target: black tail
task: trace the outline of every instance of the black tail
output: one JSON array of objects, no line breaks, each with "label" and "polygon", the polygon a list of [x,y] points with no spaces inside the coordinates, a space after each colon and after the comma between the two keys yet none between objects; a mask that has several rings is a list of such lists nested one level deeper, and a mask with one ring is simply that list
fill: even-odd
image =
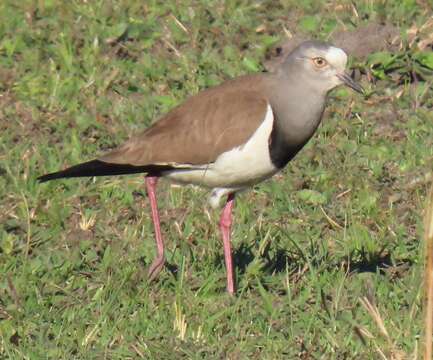
[{"label": "black tail", "polygon": [[137,166],[126,164],[119,164],[109,163],[98,160],[94,160],[76,165],[61,171],[43,175],[36,179],[40,182],[44,182],[56,179],[64,178],[83,177],[114,175],[119,175],[139,173],[146,173],[152,176],[161,176],[161,173],[174,169],[174,167],[167,165],[153,165]]}]

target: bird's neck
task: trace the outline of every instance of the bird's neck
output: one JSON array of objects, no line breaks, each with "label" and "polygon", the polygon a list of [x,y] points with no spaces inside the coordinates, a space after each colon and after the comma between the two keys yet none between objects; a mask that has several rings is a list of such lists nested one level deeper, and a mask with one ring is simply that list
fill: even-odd
[{"label": "bird's neck", "polygon": [[325,105],[326,93],[320,92],[305,86],[296,87],[295,84],[299,83],[299,78],[295,81],[284,81],[278,82],[278,88],[269,89],[272,95],[270,98],[271,105],[274,115],[274,127],[271,135],[270,144],[271,157],[276,166],[280,168],[284,167],[308,141],[313,135],[320,123]]},{"label": "bird's neck", "polygon": [[326,92],[308,86],[308,82],[301,82],[298,76],[296,80],[288,78],[284,79],[278,83],[278,88],[274,88],[271,106],[277,116],[277,125],[287,138],[293,143],[305,143],[314,133],[320,123],[325,105],[326,97]]}]

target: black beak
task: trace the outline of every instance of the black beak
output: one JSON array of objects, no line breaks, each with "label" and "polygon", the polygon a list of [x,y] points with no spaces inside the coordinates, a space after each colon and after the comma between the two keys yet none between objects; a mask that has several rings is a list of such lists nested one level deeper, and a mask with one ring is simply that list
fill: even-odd
[{"label": "black beak", "polygon": [[357,83],[346,73],[341,73],[343,74],[337,74],[337,77],[347,86],[351,88],[357,92],[361,94],[364,94],[364,89]]}]

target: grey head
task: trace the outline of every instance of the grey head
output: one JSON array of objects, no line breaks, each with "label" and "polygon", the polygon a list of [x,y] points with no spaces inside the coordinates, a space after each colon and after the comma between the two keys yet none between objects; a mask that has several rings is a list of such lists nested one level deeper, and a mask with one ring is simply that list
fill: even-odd
[{"label": "grey head", "polygon": [[289,54],[278,71],[283,75],[296,76],[301,79],[309,87],[319,92],[327,92],[336,87],[343,84],[360,93],[364,93],[362,87],[351,79],[351,78],[345,71],[347,63],[347,54],[341,49],[321,41],[307,41],[302,43]]}]

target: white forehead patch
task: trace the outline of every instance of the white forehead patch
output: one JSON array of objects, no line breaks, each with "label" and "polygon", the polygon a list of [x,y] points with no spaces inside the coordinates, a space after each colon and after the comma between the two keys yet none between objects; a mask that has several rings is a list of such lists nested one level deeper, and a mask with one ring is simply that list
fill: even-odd
[{"label": "white forehead patch", "polygon": [[330,47],[330,48],[326,53],[326,60],[333,66],[339,70],[344,70],[346,66],[347,60],[347,56],[345,52],[341,49],[336,47]]}]

